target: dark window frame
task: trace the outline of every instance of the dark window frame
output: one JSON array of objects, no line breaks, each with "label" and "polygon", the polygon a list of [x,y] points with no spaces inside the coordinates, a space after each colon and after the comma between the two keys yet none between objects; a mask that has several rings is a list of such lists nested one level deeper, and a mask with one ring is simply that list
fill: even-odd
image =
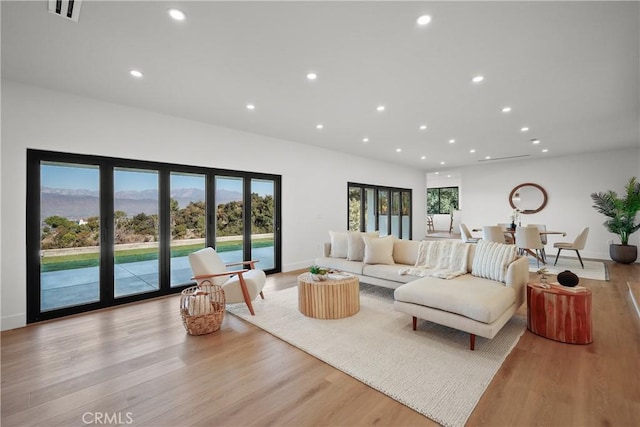
[{"label": "dark window frame", "polygon": [[[402,220],[403,216],[409,216],[409,230],[408,235],[410,241],[412,238],[412,228],[413,202],[412,189],[396,187],[392,187],[375,185],[351,182],[347,182],[347,229],[350,229],[350,213],[349,209],[350,199],[350,193],[352,189],[360,188],[360,226],[359,231],[365,231],[366,227],[365,218],[365,210],[366,194],[367,190],[374,190],[374,205],[373,210],[376,214],[375,226],[375,230],[380,231],[380,225],[379,220],[380,216],[378,203],[379,199],[379,192],[386,191],[388,199],[387,211],[385,215],[387,218],[387,235],[392,235],[392,208],[391,203],[394,193],[399,193],[399,213],[398,238],[403,237],[403,224]],[[405,215],[406,208],[403,202],[403,194],[408,193],[409,214]]]},{"label": "dark window frame", "polygon": [[[427,214],[428,215],[445,214],[450,215],[452,211],[443,210],[442,206],[441,197],[442,190],[455,190],[455,201],[453,205],[454,210],[458,208],[459,204],[459,186],[451,186],[449,187],[439,187],[427,188],[426,194]],[[438,207],[437,211],[429,211],[429,192],[436,192],[437,194],[438,201],[437,203]]]},{"label": "dark window frame", "polygon": [[[26,239],[27,323],[31,323],[148,299],[180,292],[195,282],[172,287],[169,281],[171,248],[170,232],[170,172],[206,174],[206,195],[215,194],[215,176],[223,175],[243,178],[245,187],[243,206],[244,211],[243,260],[251,259],[251,231],[249,210],[251,201],[250,183],[252,179],[274,180],[274,268],[264,271],[268,274],[280,272],[282,263],[281,242],[282,209],[281,196],[281,175],[223,169],[111,157],[31,149],[27,149]],[[100,171],[100,301],[41,312],[40,254],[41,162],[55,162],[98,166]],[[114,168],[127,168],[158,171],[159,177],[159,275],[159,290],[114,298],[114,243],[113,239],[114,189],[113,174]],[[215,247],[215,197],[206,197],[207,231],[204,245]]]}]

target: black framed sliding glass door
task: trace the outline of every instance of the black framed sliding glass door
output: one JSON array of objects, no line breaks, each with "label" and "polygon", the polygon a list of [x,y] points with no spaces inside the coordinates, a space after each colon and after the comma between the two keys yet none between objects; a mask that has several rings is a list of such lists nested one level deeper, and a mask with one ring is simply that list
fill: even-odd
[{"label": "black framed sliding glass door", "polygon": [[240,171],[219,170],[199,167],[33,150],[27,150],[27,321],[32,322],[177,292],[193,284],[188,254],[211,245],[229,262],[260,258],[259,267],[269,273],[280,272],[280,176]]}]

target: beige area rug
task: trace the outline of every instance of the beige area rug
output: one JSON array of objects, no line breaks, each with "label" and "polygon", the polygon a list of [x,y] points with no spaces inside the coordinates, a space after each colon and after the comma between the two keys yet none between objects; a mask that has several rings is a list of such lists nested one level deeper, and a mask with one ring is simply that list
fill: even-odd
[{"label": "beige area rug", "polygon": [[555,275],[568,269],[580,278],[608,281],[609,279],[609,273],[606,264],[600,261],[589,261],[583,259],[584,265],[584,270],[577,258],[567,258],[559,257],[556,267],[553,265],[555,260],[555,254],[553,257],[548,252],[547,257],[547,264],[538,266],[536,261],[533,257],[529,257],[529,272],[535,272],[540,268],[545,267],[551,275]]},{"label": "beige area rug", "polygon": [[309,318],[298,312],[297,287],[265,293],[265,300],[258,299],[254,302],[255,316],[251,316],[244,304],[227,305],[227,311],[254,324],[275,336],[297,347],[437,422],[446,426],[463,426],[498,369],[526,329],[526,317],[514,316],[493,339],[477,338],[475,351],[469,351],[469,334],[424,321],[419,322],[417,331],[412,331],[411,316],[393,310],[393,290],[361,283],[361,310],[355,315],[344,319],[326,320]]}]

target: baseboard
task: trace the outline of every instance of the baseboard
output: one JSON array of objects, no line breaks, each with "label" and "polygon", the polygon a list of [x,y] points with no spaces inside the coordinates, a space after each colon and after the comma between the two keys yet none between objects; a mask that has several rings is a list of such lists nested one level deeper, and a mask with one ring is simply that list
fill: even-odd
[{"label": "baseboard", "polygon": [[283,265],[282,271],[284,272],[288,272],[303,269],[307,269],[312,265],[315,263],[315,259],[312,259],[307,261],[303,261],[295,263]]},{"label": "baseboard", "polygon": [[4,316],[0,318],[0,330],[4,331],[7,330],[14,329],[26,326],[26,313],[20,313],[20,314],[9,316]]}]

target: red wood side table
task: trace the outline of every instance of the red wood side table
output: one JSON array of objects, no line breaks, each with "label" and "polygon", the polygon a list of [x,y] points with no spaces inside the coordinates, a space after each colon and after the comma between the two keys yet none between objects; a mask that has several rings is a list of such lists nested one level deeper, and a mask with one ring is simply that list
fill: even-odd
[{"label": "red wood side table", "polygon": [[556,286],[552,285],[547,289],[542,287],[540,283],[527,283],[527,328],[532,332],[540,336],[565,343],[578,344],[588,344],[592,342],[592,322],[591,318],[592,294],[590,290],[579,292],[573,292],[562,289],[560,285]]}]

